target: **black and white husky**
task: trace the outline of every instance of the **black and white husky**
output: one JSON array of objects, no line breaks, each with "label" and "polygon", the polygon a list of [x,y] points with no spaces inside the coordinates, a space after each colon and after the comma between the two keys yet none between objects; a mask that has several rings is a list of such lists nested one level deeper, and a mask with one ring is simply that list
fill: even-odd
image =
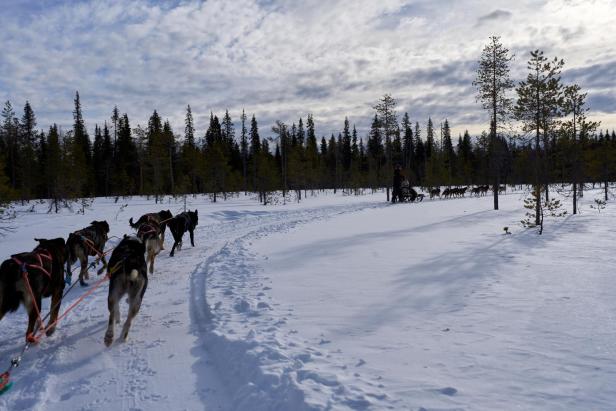
[{"label": "black and white husky", "polygon": [[104,342],[106,346],[110,346],[114,338],[114,324],[120,322],[119,304],[124,295],[128,295],[129,311],[120,336],[122,342],[126,340],[132,321],[139,311],[148,283],[146,260],[144,256],[145,250],[145,245],[138,237],[125,235],[112,254],[108,266],[108,273],[110,280],[108,299],[109,320]]}]

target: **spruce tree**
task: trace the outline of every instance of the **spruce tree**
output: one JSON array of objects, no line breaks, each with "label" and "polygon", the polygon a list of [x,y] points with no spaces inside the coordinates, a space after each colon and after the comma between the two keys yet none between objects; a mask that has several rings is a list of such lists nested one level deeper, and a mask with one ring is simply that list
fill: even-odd
[{"label": "spruce tree", "polygon": [[189,104],[186,109],[185,124],[185,140],[188,147],[195,147],[195,132],[193,118],[191,108]]},{"label": "spruce tree", "polygon": [[112,166],[114,163],[114,144],[112,143],[110,134],[106,120],[103,129],[102,157],[103,159],[103,192],[105,196],[109,196],[111,194],[112,174]]},{"label": "spruce tree", "polygon": [[3,149],[6,153],[6,173],[9,179],[10,188],[14,190],[18,188],[17,182],[18,172],[17,173],[19,160],[18,155],[18,123],[11,103],[7,100],[1,113],[2,119],[1,137]]},{"label": "spruce tree", "polygon": [[402,130],[403,134],[402,145],[402,163],[405,170],[409,173],[410,178],[413,170],[413,161],[414,147],[415,145],[413,139],[412,125],[410,121],[409,116],[406,111],[402,120]]},{"label": "spruce tree", "polygon": [[244,192],[247,192],[248,188],[248,157],[249,153],[248,136],[248,131],[246,127],[246,123],[247,117],[243,108],[241,118],[241,127],[240,148],[242,163],[243,189]]},{"label": "spruce tree", "polygon": [[94,133],[94,139],[92,151],[92,155],[94,175],[94,179],[95,187],[94,192],[96,196],[104,195],[104,176],[105,172],[104,168],[104,164],[103,147],[104,141],[101,129],[99,127],[96,123]]},{"label": "spruce tree", "polygon": [[443,155],[444,165],[447,176],[448,182],[448,186],[452,184],[456,172],[455,168],[456,158],[451,137],[451,132],[449,124],[447,119],[446,119],[443,126],[443,149],[442,147]]},{"label": "spruce tree", "polygon": [[253,115],[251,121],[250,137],[251,141],[251,148],[250,146],[251,155],[253,179],[253,191],[258,191],[259,166],[259,162],[261,150],[260,138],[258,128],[258,124],[254,114]]},{"label": "spruce tree", "polygon": [[33,198],[36,188],[36,172],[39,168],[37,162],[35,150],[36,140],[36,118],[33,110],[28,101],[26,101],[22,118],[19,125],[19,141],[18,146],[20,162],[23,166],[19,167],[20,193],[21,201]]},{"label": "spruce tree", "polygon": [[55,123],[50,129],[47,138],[47,156],[45,166],[45,177],[47,181],[47,196],[51,201],[56,213],[59,211],[59,203],[62,195],[60,185],[62,158],[62,153],[57,125]]}]

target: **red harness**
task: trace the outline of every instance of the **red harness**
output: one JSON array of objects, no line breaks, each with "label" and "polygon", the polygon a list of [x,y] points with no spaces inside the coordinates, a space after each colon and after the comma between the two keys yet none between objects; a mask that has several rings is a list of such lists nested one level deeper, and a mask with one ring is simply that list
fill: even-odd
[{"label": "red harness", "polygon": [[33,253],[36,257],[38,261],[38,264],[34,264],[28,263],[23,262],[15,256],[12,256],[12,259],[21,267],[23,272],[27,272],[27,268],[32,268],[40,271],[47,275],[50,280],[51,278],[51,274],[48,270],[44,268],[43,259],[45,259],[49,261],[53,261],[51,254],[48,250],[43,249]]},{"label": "red harness", "polygon": [[137,236],[143,239],[144,235],[151,234],[158,235],[159,231],[154,226],[146,224],[145,224],[140,227],[140,228],[137,234]]},{"label": "red harness", "polygon": [[[36,299],[29,280],[28,268],[36,269],[44,273],[51,281],[51,273],[43,267],[43,259],[47,259],[49,262],[53,260],[50,252],[44,249],[36,252],[30,253],[35,255],[38,260],[38,264],[25,263],[15,256],[11,257],[20,267],[22,271],[22,276],[36,312],[40,330],[46,331],[40,312],[40,309],[36,303]],[[26,336],[29,343],[37,343],[39,338],[31,334]]]}]

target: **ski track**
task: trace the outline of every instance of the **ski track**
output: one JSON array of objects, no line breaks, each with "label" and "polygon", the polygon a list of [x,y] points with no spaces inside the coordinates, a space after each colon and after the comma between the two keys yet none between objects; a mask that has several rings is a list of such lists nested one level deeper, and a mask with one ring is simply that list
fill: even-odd
[{"label": "ski track", "polygon": [[[300,349],[305,344],[298,335],[279,335],[278,326],[294,314],[277,305],[266,296],[267,278],[257,271],[253,256],[246,251],[245,242],[316,220],[369,208],[388,206],[382,203],[365,202],[361,203],[284,211],[214,211],[214,217],[221,222],[197,226],[194,249],[185,234],[183,249],[173,258],[168,257],[171,243],[166,237],[166,248],[157,259],[140,312],[133,323],[127,343],[116,343],[109,349],[105,348],[102,341],[107,322],[107,283],[102,285],[60,324],[54,335],[26,351],[20,367],[12,371],[13,388],[0,398],[0,410],[107,410],[207,409],[212,410],[314,410],[342,404],[355,409],[365,408],[386,397],[371,381],[358,381],[358,385],[375,386],[371,391],[341,382],[352,373],[342,366],[339,377],[319,372],[319,361],[332,361],[334,354],[321,347]],[[4,368],[22,347],[26,314],[21,307],[18,312],[7,316],[2,325],[4,331],[0,339],[0,369]],[[63,309],[69,306],[83,291],[78,285],[63,301]],[[305,397],[305,389],[319,394],[315,404]],[[121,303],[121,322],[125,319],[127,304]],[[91,269],[90,284],[101,278]],[[47,312],[50,303],[48,298],[43,303],[43,311]],[[118,239],[111,239],[107,247],[117,244]],[[152,309],[165,304],[166,309]],[[121,324],[115,328],[118,336]],[[169,330],[158,334],[157,329]]]}]

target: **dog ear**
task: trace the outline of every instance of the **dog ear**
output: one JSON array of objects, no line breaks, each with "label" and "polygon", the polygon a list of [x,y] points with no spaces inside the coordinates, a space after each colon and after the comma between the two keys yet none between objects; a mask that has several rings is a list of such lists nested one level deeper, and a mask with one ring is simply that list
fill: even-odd
[{"label": "dog ear", "polygon": [[36,238],[34,238],[35,241],[41,243],[48,240],[45,240],[47,239]]},{"label": "dog ear", "polygon": [[195,209],[195,214],[198,215],[198,209]]}]

